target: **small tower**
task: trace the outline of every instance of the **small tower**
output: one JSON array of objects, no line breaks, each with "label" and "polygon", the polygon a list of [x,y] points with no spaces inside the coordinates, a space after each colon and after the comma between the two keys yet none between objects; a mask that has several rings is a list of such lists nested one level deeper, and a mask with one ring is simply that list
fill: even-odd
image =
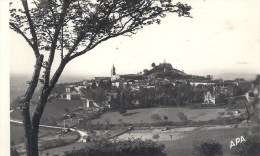
[{"label": "small tower", "polygon": [[114,63],[111,70],[111,81],[117,80],[121,77],[117,74],[116,73],[116,68],[114,67]]},{"label": "small tower", "polygon": [[166,60],[165,58],[163,64],[166,64],[167,63]]},{"label": "small tower", "polygon": [[112,76],[112,75],[116,75],[116,70],[114,66],[114,63],[111,70],[111,78]]}]

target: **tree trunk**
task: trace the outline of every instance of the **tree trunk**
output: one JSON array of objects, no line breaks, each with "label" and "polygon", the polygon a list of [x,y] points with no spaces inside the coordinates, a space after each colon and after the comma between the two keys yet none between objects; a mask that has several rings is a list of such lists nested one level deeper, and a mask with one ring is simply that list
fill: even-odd
[{"label": "tree trunk", "polygon": [[25,133],[26,143],[25,141],[27,156],[33,156],[35,155],[31,155],[30,150],[31,152],[32,144],[32,128],[30,116],[30,111],[29,109],[30,105],[30,101],[34,92],[36,87],[37,87],[38,81],[40,74],[41,69],[43,60],[43,55],[40,55],[36,60],[34,72],[31,80],[29,83],[29,87],[28,87],[23,99],[20,104],[21,112],[22,114],[24,127]]},{"label": "tree trunk", "polygon": [[[33,132],[32,131],[31,138],[31,143],[30,156],[38,156],[38,131],[37,133]],[[28,153],[27,154],[28,156]]]},{"label": "tree trunk", "polygon": [[[33,156],[30,154],[31,148],[31,133],[32,135],[31,123],[30,118],[29,107],[26,107],[22,108],[22,110],[23,121],[25,133],[26,143],[25,141],[27,156]],[[25,103],[24,105],[26,105]]]}]

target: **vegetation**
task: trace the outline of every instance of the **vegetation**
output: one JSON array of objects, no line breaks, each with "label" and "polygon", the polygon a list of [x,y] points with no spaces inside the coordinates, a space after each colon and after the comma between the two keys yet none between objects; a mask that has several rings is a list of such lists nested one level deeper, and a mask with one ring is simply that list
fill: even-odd
[{"label": "vegetation", "polygon": [[163,117],[166,122],[168,120],[168,116],[164,115],[164,117]]},{"label": "vegetation", "polygon": [[193,154],[196,156],[221,156],[223,155],[222,146],[217,142],[213,140],[205,140],[207,141],[203,141],[199,143],[195,142],[193,146],[194,150]]},{"label": "vegetation", "polygon": [[105,83],[101,80],[99,85],[97,86],[95,81],[93,81],[92,85],[87,87],[85,90],[85,88],[81,88],[81,93],[82,91],[83,96],[100,104],[105,102],[107,99],[106,94],[105,96],[105,92],[111,89],[111,82],[109,82]]},{"label": "vegetation", "polygon": [[177,114],[180,119],[180,121],[187,123],[189,121],[187,117],[183,112],[180,112]]},{"label": "vegetation", "polygon": [[[117,93],[116,97],[111,96],[110,104],[112,110],[118,110],[121,103],[125,104],[126,109],[147,108],[162,106],[169,106],[174,107],[179,106],[202,107],[207,107],[207,105],[203,106],[200,104],[204,102],[204,93],[207,91],[213,92],[214,85],[205,86],[205,85],[192,86],[188,84],[176,84],[175,86],[171,83],[167,83],[158,81],[155,85],[154,83],[155,88],[144,88],[140,87],[140,90],[136,92],[131,92],[127,87],[123,88],[116,88]],[[229,99],[229,97],[242,95],[242,92],[236,93],[235,89],[239,89],[239,87],[231,86],[230,87],[234,87],[234,94],[227,93],[229,94],[220,93],[216,94],[216,106],[232,106],[239,105],[237,101],[239,98],[233,98]],[[240,102],[245,103],[245,100]],[[122,95],[124,96],[122,100]]]},{"label": "vegetation", "polygon": [[147,140],[143,141],[141,139],[125,140],[115,140],[111,141],[103,139],[103,140],[94,141],[94,142],[88,144],[84,149],[65,152],[65,156],[76,156],[74,155],[81,156],[87,156],[85,155],[94,156],[105,156],[109,155],[120,156],[157,156],[164,155],[163,151],[165,147],[163,144],[160,144],[155,142],[151,140]]},{"label": "vegetation", "polygon": [[160,137],[160,135],[158,134],[153,134],[152,138],[156,140],[158,140]]},{"label": "vegetation", "polygon": [[11,148],[10,155],[13,156],[19,156],[19,154],[16,150]]},{"label": "vegetation", "polygon": [[[56,135],[50,136],[44,137],[46,138],[41,138],[39,143],[39,147],[43,149],[48,149],[62,146],[72,144],[70,143],[76,142],[79,138],[80,137],[78,133],[76,132],[70,132],[66,133],[62,132],[62,134],[55,136]],[[45,139],[47,138],[48,137],[48,138],[49,139]],[[51,138],[49,137],[53,137],[53,138]],[[54,137],[56,139],[53,139]]]},{"label": "vegetation", "polygon": [[155,121],[156,122],[161,120],[161,116],[158,114],[152,114],[151,119]]}]

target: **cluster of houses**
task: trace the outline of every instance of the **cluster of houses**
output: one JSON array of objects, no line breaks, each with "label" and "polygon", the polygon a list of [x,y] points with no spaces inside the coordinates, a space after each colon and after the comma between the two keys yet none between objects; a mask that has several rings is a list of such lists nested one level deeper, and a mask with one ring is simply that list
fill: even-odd
[{"label": "cluster of houses", "polygon": [[[138,74],[132,74],[122,75],[116,74],[116,69],[113,64],[113,66],[111,70],[111,77],[95,77],[94,79],[90,80],[85,80],[78,84],[70,85],[66,86],[66,93],[60,96],[63,98],[69,100],[83,99],[85,100],[83,106],[84,108],[95,107],[100,107],[92,100],[82,98],[83,96],[81,92],[81,89],[93,85],[95,82],[97,87],[98,86],[101,80],[105,83],[106,83],[110,82],[113,87],[123,87],[123,88],[127,86],[131,91],[138,91],[142,88],[157,88],[155,87],[159,85],[162,84],[170,83],[174,86],[182,84],[186,84],[188,83],[192,86],[196,86],[200,85],[207,86],[212,86],[212,88],[204,92],[204,103],[209,104],[215,104],[216,102],[216,95],[220,94],[224,94],[228,96],[233,96],[233,87],[231,86],[227,86],[222,83],[216,83],[216,81],[213,81],[211,75],[206,75],[208,76],[204,79],[194,79],[186,80],[182,79],[178,80],[171,80],[159,78],[154,78],[148,77],[140,73]],[[108,98],[110,98],[113,94],[115,97],[116,93],[114,92],[106,92]],[[233,82],[232,81],[233,85],[238,85],[237,82]]]}]

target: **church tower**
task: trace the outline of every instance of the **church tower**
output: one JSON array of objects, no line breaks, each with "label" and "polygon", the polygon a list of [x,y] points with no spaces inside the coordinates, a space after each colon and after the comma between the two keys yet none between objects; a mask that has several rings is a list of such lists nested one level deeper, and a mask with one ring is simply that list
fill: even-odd
[{"label": "church tower", "polygon": [[111,70],[111,81],[117,80],[121,77],[117,74],[116,73],[116,69],[114,65],[114,63]]},{"label": "church tower", "polygon": [[111,70],[111,78],[112,76],[112,75],[116,75],[116,68],[114,67],[114,63]]}]

